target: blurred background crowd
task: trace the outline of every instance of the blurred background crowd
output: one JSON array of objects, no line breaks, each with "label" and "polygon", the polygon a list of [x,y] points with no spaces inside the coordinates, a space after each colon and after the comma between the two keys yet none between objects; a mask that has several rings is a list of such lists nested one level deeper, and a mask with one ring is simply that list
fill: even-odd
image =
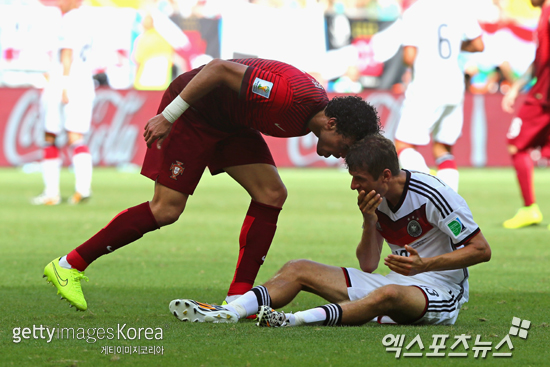
[{"label": "blurred background crowd", "polygon": [[[96,83],[116,89],[164,90],[175,76],[216,58],[263,57],[288,62],[310,73],[323,83],[329,92],[358,93],[366,89],[380,89],[401,93],[410,79],[410,70],[403,65],[401,51],[401,15],[416,0],[84,0],[84,4],[95,25],[95,30],[92,56]],[[462,59],[468,90],[473,93],[505,93],[511,82],[525,71],[535,56],[533,34],[540,12],[526,0],[464,0],[463,4],[478,20],[484,32],[485,51],[477,54],[464,55]],[[56,46],[56,27],[62,15],[56,5],[58,0],[0,0],[0,87],[29,87],[42,88],[46,82],[44,74],[48,69]]]}]

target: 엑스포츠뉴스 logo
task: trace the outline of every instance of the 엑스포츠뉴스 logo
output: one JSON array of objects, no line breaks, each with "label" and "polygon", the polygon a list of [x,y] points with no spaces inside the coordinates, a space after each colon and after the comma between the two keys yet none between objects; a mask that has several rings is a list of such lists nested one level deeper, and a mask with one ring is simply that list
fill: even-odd
[{"label": "\uc5d1\uc2a4\ud3ec\uce20\ub274\uc2a4 logo", "polygon": [[173,174],[169,177],[172,179],[177,180],[177,176],[181,175],[183,172],[185,168],[183,167],[183,163],[179,161],[177,161],[171,165],[170,170],[172,173]]}]

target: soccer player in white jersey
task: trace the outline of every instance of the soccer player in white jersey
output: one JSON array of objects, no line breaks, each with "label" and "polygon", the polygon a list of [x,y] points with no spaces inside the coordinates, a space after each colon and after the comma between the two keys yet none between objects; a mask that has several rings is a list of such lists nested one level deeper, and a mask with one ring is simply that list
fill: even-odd
[{"label": "soccer player in white jersey", "polygon": [[59,0],[59,6],[63,14],[59,42],[59,51],[49,75],[49,84],[44,88],[41,99],[40,113],[45,129],[45,145],[43,149],[42,172],[45,187],[43,193],[31,200],[32,204],[39,205],[57,205],[61,201],[59,179],[62,162],[60,148],[56,144],[56,138],[64,129],[67,133],[67,141],[75,175],[75,191],[68,202],[76,204],[90,197],[93,164],[91,155],[87,146],[84,141],[84,136],[90,129],[95,92],[91,65],[89,56],[92,43],[92,29],[89,18],[80,7],[83,0]]},{"label": "soccer player in white jersey", "polygon": [[413,78],[406,91],[399,123],[395,133],[395,143],[402,168],[429,173],[429,169],[422,155],[416,150],[416,146],[423,146],[429,144],[431,134],[434,141],[432,147],[438,170],[437,176],[456,191],[458,190],[459,176],[452,149],[461,133],[463,122],[464,74],[459,64],[459,51],[476,52],[483,51],[484,45],[481,37],[482,31],[476,19],[470,14],[461,1],[455,0],[419,0],[403,13],[403,30],[404,62],[413,68]]},{"label": "soccer player in white jersey", "polygon": [[[474,220],[465,200],[439,179],[428,174],[400,169],[395,147],[391,141],[380,135],[373,135],[365,138],[350,148],[345,160],[352,178],[351,188],[358,191],[358,206],[363,216],[363,234],[355,252],[361,269],[331,266],[307,260],[296,260],[288,262],[264,285],[256,287],[228,305],[216,306],[185,299],[174,299],[169,306],[170,312],[182,321],[215,322],[235,322],[249,315],[258,313],[258,326],[341,325],[359,325],[370,321],[404,324],[455,324],[461,306],[469,299],[468,267],[491,259],[490,247]],[[316,294],[333,303],[290,315],[274,310],[290,303],[301,290]],[[393,252],[384,259],[384,264],[392,271],[386,276],[373,273],[379,265],[384,238]]]}]

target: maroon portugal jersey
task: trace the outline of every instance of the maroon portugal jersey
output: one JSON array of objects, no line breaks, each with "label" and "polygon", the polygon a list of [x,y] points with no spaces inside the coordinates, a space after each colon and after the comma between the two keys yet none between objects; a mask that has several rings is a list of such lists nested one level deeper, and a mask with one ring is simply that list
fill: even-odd
[{"label": "maroon portugal jersey", "polygon": [[536,32],[536,38],[537,46],[534,64],[534,75],[537,79],[536,83],[529,92],[528,99],[535,100],[539,103],[546,105],[550,104],[549,97],[550,99],[550,22],[550,6],[542,7],[542,11]]},{"label": "maroon portugal jersey", "polygon": [[[246,127],[255,129],[266,135],[278,137],[292,137],[305,135],[310,131],[306,125],[313,116],[324,109],[328,103],[328,98],[324,89],[315,79],[308,74],[288,64],[277,61],[262,59],[236,59],[231,61],[248,65],[241,87],[240,94],[225,86],[219,86],[191,106],[207,123],[223,131],[230,131]],[[180,93],[183,88],[201,69],[198,68],[179,76],[170,87],[175,96]]]}]

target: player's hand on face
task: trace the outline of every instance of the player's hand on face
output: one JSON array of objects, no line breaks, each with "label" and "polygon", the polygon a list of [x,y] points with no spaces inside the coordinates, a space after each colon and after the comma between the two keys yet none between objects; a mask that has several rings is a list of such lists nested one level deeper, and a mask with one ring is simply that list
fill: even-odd
[{"label": "player's hand on face", "polygon": [[504,112],[506,112],[512,114],[514,111],[514,104],[517,97],[517,92],[515,89],[511,88],[504,96],[501,102],[501,106]]},{"label": "player's hand on face", "polygon": [[359,208],[363,215],[365,221],[372,221],[376,222],[378,219],[375,211],[382,201],[381,196],[373,190],[367,193],[363,190],[361,190],[358,195],[358,201],[357,201]]},{"label": "player's hand on face", "polygon": [[150,148],[155,140],[157,140],[157,148],[160,149],[163,141],[169,133],[172,125],[162,114],[158,114],[147,122],[144,129],[145,131],[143,135],[148,148]]},{"label": "player's hand on face", "polygon": [[409,256],[402,256],[391,254],[387,256],[384,260],[384,264],[390,268],[390,270],[394,271],[405,276],[409,276],[424,272],[426,264],[415,249],[408,245],[405,245],[405,249],[409,254]]}]

